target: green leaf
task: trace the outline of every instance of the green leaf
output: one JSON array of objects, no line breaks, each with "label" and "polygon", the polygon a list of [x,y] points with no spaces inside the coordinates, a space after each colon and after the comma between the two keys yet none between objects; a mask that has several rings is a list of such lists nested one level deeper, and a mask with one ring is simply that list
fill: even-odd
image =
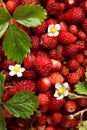
[{"label": "green leaf", "polygon": [[1,99],[4,91],[4,83],[6,78],[5,75],[4,76],[1,72],[0,74],[0,101],[1,103]]},{"label": "green leaf", "polygon": [[14,19],[21,24],[27,27],[35,27],[41,24],[41,22],[42,22],[46,19],[46,15],[47,15],[46,11],[42,6],[33,4],[26,4],[24,5],[18,6],[18,8],[16,8],[16,9],[13,16]]},{"label": "green leaf", "polygon": [[12,98],[7,101],[8,102],[3,103],[4,107],[6,107],[6,108],[9,112],[11,114],[15,116],[16,117],[26,118],[30,118],[32,114],[33,115],[35,111],[36,113],[39,104],[38,99],[34,94],[34,93],[27,91],[22,91],[24,90],[21,91],[16,93]]},{"label": "green leaf", "polygon": [[87,83],[83,82],[77,82],[79,83],[75,85],[75,90],[73,90],[79,94],[87,95]]},{"label": "green leaf", "polygon": [[11,24],[7,32],[6,36],[3,41],[3,49],[5,53],[5,55],[6,55],[8,59],[12,59],[12,60],[17,62],[18,63],[22,63],[23,60],[25,56],[29,53],[30,53],[31,44],[30,43],[30,38],[26,33],[19,29],[16,25],[12,24]]},{"label": "green leaf", "polygon": [[0,130],[8,130],[6,128],[5,119],[3,113],[2,106],[0,104]]},{"label": "green leaf", "polygon": [[10,13],[6,11],[2,8],[0,8],[0,39],[4,33],[7,29],[9,20],[11,19],[11,17]]}]

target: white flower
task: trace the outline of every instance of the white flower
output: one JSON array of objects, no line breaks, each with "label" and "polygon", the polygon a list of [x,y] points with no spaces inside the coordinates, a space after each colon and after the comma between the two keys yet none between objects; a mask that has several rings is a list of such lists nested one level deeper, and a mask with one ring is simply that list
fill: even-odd
[{"label": "white flower", "polygon": [[68,92],[69,84],[66,82],[62,84],[59,83],[55,84],[55,90],[56,88],[54,95],[55,98],[56,96],[57,100],[60,100],[66,96],[68,96]]},{"label": "white flower", "polygon": [[50,24],[48,28],[48,36],[54,36],[55,37],[59,35],[60,28],[60,24],[57,24],[53,25],[55,24]]},{"label": "white flower", "polygon": [[21,77],[22,76],[22,72],[26,71],[24,70],[26,69],[20,66],[22,65],[18,64],[15,64],[17,65],[12,66],[14,65],[10,65],[9,68],[10,71],[9,74],[11,76],[17,75],[17,77]]}]

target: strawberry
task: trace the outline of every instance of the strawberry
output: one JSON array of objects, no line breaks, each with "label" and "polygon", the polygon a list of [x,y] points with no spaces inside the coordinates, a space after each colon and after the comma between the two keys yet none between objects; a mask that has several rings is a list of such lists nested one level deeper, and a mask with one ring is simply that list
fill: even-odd
[{"label": "strawberry", "polygon": [[85,98],[79,98],[78,97],[77,102],[80,107],[86,107],[87,105],[87,99]]},{"label": "strawberry", "polygon": [[52,85],[54,85],[59,82],[62,83],[64,82],[64,77],[58,72],[51,72],[48,77],[49,77],[49,79]]},{"label": "strawberry", "polygon": [[33,69],[28,69],[30,70],[25,70],[23,73],[23,77],[26,79],[31,79],[32,80],[37,78],[38,76],[37,72]]},{"label": "strawberry", "polygon": [[3,107],[3,111],[5,118],[13,118],[14,116],[9,113],[5,107]]},{"label": "strawberry", "polygon": [[68,27],[66,23],[62,21],[60,21],[61,32],[62,31],[68,31]]},{"label": "strawberry", "polygon": [[44,32],[45,34],[45,32],[47,28],[47,24],[45,20],[42,24],[35,28],[33,28],[33,31],[35,35],[42,35]]},{"label": "strawberry", "polygon": [[13,95],[17,92],[21,91],[22,90],[26,90],[32,92],[36,92],[36,85],[34,81],[32,80],[23,80],[19,82],[11,88],[9,88],[9,95]]},{"label": "strawberry", "polygon": [[87,33],[87,19],[86,17],[83,21],[82,26],[84,31]]},{"label": "strawberry", "polygon": [[86,48],[86,43],[82,40],[78,40],[76,43],[78,46],[79,51],[81,52],[85,50]]},{"label": "strawberry", "polygon": [[63,50],[63,53],[66,58],[66,61],[68,57],[69,58],[70,56],[70,58],[75,56],[77,53],[79,49],[78,45],[74,44],[70,44],[70,45],[65,46]]},{"label": "strawberry", "polygon": [[77,106],[75,102],[73,101],[67,101],[65,104],[65,111],[68,112],[72,113],[76,111]]},{"label": "strawberry", "polygon": [[65,22],[69,23],[70,24],[77,24],[83,21],[84,17],[85,17],[84,10],[80,7],[74,7],[70,9],[66,12],[65,13],[63,17]]},{"label": "strawberry", "polygon": [[46,94],[42,93],[39,93],[37,96],[39,100],[40,105],[43,105],[41,106],[49,104],[49,99]]},{"label": "strawberry", "polygon": [[66,8],[73,8],[76,4],[76,0],[71,0],[73,1],[69,0],[66,0],[65,3]]},{"label": "strawberry", "polygon": [[63,65],[61,69],[61,73],[63,76],[67,76],[69,73],[69,68],[65,65]]},{"label": "strawberry", "polygon": [[[47,26],[52,25],[50,24],[55,24],[53,25],[57,24],[57,20],[53,19],[54,18],[51,18],[47,19],[46,23],[47,21]],[[53,0],[49,0],[51,1]]]},{"label": "strawberry", "polygon": [[63,130],[65,129],[61,127],[57,127],[56,130]]},{"label": "strawberry", "polygon": [[78,74],[79,73],[73,72],[72,72],[68,74],[67,77],[68,83],[73,84],[75,84],[79,82],[79,78],[80,78]]},{"label": "strawberry", "polygon": [[52,63],[50,59],[46,57],[41,56],[37,56],[39,57],[36,57],[34,62],[34,66],[37,72],[42,76],[47,76],[52,69]]},{"label": "strawberry", "polygon": [[59,36],[58,34],[58,39],[60,43],[68,45],[66,44],[69,44],[74,43],[77,39],[78,38],[71,33],[67,31],[60,31]]},{"label": "strawberry", "polygon": [[78,27],[76,25],[72,24],[71,24],[69,28],[69,32],[70,32],[76,36],[78,35]]},{"label": "strawberry", "polygon": [[57,124],[61,122],[63,115],[59,112],[54,112],[52,115],[52,120]]},{"label": "strawberry", "polygon": [[37,124],[42,126],[46,124],[47,120],[47,118],[46,114],[41,114],[41,116],[39,117],[37,117]]},{"label": "strawberry", "polygon": [[79,30],[78,33],[78,38],[82,40],[85,40],[86,38],[86,33],[81,30]]},{"label": "strawberry", "polygon": [[42,47],[43,47],[47,49],[51,49],[55,48],[58,43],[58,38],[56,37],[49,37],[48,34],[43,34],[41,37],[41,43]]},{"label": "strawberry", "polygon": [[57,129],[53,126],[49,125],[50,126],[47,126],[45,130],[55,130]]},{"label": "strawberry", "polygon": [[22,118],[17,118],[16,122],[18,125],[19,126],[24,128],[26,125],[26,120]]},{"label": "strawberry", "polygon": [[31,69],[32,68],[34,63],[35,57],[33,54],[29,54],[24,58],[23,62],[23,66],[24,64],[25,69]]},{"label": "strawberry", "polygon": [[44,105],[40,105],[39,107],[39,111],[40,109],[41,113],[43,113],[47,112],[49,108],[48,109],[48,104]]},{"label": "strawberry", "polygon": [[38,49],[40,44],[39,37],[37,36],[31,36],[31,41],[32,49],[34,50]]},{"label": "strawberry", "polygon": [[84,1],[83,6],[84,11],[87,13],[87,1]]},{"label": "strawberry", "polygon": [[63,115],[63,116],[62,120],[61,125],[63,128],[68,128],[66,129],[71,128],[75,128],[77,126],[78,122],[76,118],[70,119],[68,115]]},{"label": "strawberry", "polygon": [[49,105],[49,109],[51,112],[55,112],[60,111],[63,107],[65,103],[65,99],[64,98],[60,100],[58,100],[54,97],[53,96],[50,100]]},{"label": "strawberry", "polygon": [[79,66],[77,70],[76,69],[76,73],[78,73],[79,77],[83,77],[81,76],[85,75],[85,70],[83,66]]},{"label": "strawberry", "polygon": [[62,66],[61,61],[53,59],[51,59],[52,64],[53,66],[52,70],[55,71],[56,71],[60,70]]},{"label": "strawberry", "polygon": [[1,68],[5,69],[9,69],[7,68],[11,65],[15,65],[15,64],[12,60],[6,59],[1,63]]},{"label": "strawberry", "polygon": [[12,13],[14,12],[17,6],[17,5],[16,1],[8,0],[6,3],[6,7],[9,12]]},{"label": "strawberry", "polygon": [[73,59],[72,59],[68,61],[68,65],[69,69],[73,71],[78,69],[78,68],[80,65],[78,61],[79,60]]},{"label": "strawberry", "polygon": [[39,0],[21,0],[21,4],[28,4],[35,3],[35,4],[39,2]]},{"label": "strawberry", "polygon": [[37,82],[37,89],[41,92],[46,92],[51,86],[51,85],[50,81],[48,77],[44,77],[40,78]]},{"label": "strawberry", "polygon": [[[79,53],[76,55],[76,58],[78,60],[79,63],[83,63],[84,60],[84,55],[83,55],[85,53],[83,52],[83,54],[82,53]],[[85,51],[85,50],[84,50]]]}]

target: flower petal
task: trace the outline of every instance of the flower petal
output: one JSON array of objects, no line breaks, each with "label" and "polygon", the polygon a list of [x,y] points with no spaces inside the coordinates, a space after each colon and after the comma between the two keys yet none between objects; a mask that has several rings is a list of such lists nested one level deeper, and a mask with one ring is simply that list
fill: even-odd
[{"label": "flower petal", "polygon": [[52,32],[51,31],[50,27],[49,29],[48,27],[48,33]]},{"label": "flower petal", "polygon": [[16,74],[14,73],[16,72],[13,71],[9,72],[10,77],[11,76],[14,76]]},{"label": "flower petal", "polygon": [[54,36],[53,33],[48,33],[48,36]]},{"label": "flower petal", "polygon": [[14,68],[13,64],[12,66],[11,64],[8,69],[11,70],[15,69]]},{"label": "flower petal", "polygon": [[17,77],[21,77],[22,75],[21,71],[20,73],[19,71],[17,74]]},{"label": "flower petal", "polygon": [[20,68],[20,72],[24,72],[25,70],[25,68]]},{"label": "flower petal", "polygon": [[54,24],[50,24],[48,28],[54,28],[56,26]]},{"label": "flower petal", "polygon": [[68,95],[68,91],[67,89],[64,93],[64,96],[67,96]]},{"label": "flower petal", "polygon": [[68,88],[69,84],[66,82],[63,84],[65,88]]},{"label": "flower petal", "polygon": [[60,28],[60,24],[56,24],[55,26],[56,30],[60,30],[61,26]]},{"label": "flower petal", "polygon": [[55,88],[59,89],[60,88],[63,86],[59,83],[57,83],[56,85],[55,83]]},{"label": "flower petal", "polygon": [[20,64],[16,64],[15,67],[17,67],[21,68],[21,65]]},{"label": "flower petal", "polygon": [[57,100],[60,100],[65,97],[62,95],[58,97],[57,96]]},{"label": "flower petal", "polygon": [[59,35],[59,32],[57,31],[53,34],[55,37]]},{"label": "flower petal", "polygon": [[58,97],[59,96],[57,91],[55,91],[54,96],[54,97]]}]

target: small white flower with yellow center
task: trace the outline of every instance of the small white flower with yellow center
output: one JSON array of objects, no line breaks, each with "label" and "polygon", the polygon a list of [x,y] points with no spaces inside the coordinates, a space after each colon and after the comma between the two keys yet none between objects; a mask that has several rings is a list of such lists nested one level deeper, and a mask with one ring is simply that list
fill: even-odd
[{"label": "small white flower with yellow center", "polygon": [[17,75],[17,77],[21,77],[22,76],[22,72],[26,71],[24,70],[26,69],[20,66],[22,65],[18,64],[15,64],[17,65],[12,66],[14,65],[10,65],[9,68],[10,71],[9,74],[11,76]]},{"label": "small white flower with yellow center", "polygon": [[66,82],[62,84],[60,83],[55,84],[55,88],[56,88],[54,95],[54,97],[58,98],[56,99],[59,100],[60,100],[66,96],[68,96],[69,91],[68,93],[69,84]]},{"label": "small white flower with yellow center", "polygon": [[60,28],[60,24],[50,24],[48,28],[48,36],[52,36],[57,37],[59,34]]}]

